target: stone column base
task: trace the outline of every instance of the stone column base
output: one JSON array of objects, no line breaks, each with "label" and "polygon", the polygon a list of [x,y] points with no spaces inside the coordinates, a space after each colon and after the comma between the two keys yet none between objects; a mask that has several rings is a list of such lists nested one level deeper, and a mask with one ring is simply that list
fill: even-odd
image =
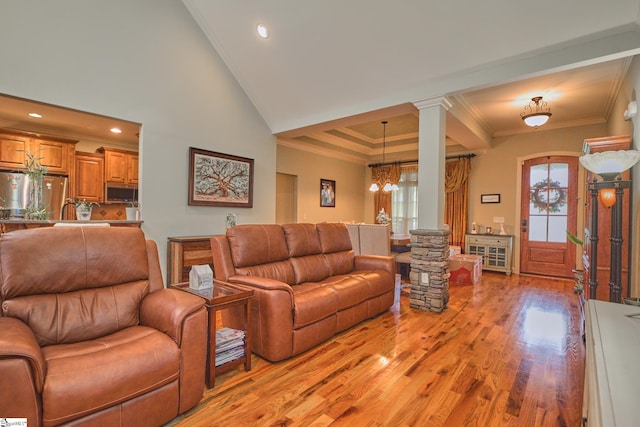
[{"label": "stone column base", "polygon": [[419,229],[410,231],[411,237],[411,267],[410,278],[411,282],[410,307],[412,308],[440,313],[448,307],[449,293],[449,270],[448,263],[450,229],[429,230]]}]

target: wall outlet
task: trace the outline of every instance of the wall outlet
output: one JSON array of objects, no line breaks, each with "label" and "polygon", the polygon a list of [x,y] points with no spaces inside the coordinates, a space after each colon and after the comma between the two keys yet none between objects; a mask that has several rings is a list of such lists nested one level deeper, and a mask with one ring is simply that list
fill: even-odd
[{"label": "wall outlet", "polygon": [[422,273],[421,274],[421,283],[425,285],[429,285],[429,274],[428,272],[424,272]]},{"label": "wall outlet", "polygon": [[505,222],[505,221],[504,217],[493,217],[493,222],[499,224],[501,224]]}]

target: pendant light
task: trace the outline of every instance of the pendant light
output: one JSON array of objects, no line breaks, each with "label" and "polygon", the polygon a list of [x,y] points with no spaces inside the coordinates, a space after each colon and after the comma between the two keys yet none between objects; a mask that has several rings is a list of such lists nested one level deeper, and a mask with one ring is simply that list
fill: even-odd
[{"label": "pendant light", "polygon": [[[379,191],[382,186],[382,191],[386,192],[395,191],[399,189],[398,185],[396,183],[392,183],[389,172],[388,168],[379,168],[369,189],[372,193],[373,192]],[[383,127],[383,143],[382,158],[382,162],[379,166],[385,166],[386,134],[386,125],[389,121],[382,121]]]}]

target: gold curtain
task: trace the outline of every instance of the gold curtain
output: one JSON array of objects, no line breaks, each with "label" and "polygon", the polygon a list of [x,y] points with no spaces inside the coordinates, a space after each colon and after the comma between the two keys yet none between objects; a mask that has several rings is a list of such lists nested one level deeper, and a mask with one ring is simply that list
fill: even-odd
[{"label": "gold curtain", "polygon": [[464,239],[466,232],[468,209],[468,179],[471,168],[470,158],[464,158],[456,161],[447,162],[445,166],[445,222],[449,225],[451,232],[449,241],[451,245],[464,247]]},{"label": "gold curtain", "polygon": [[398,183],[401,175],[401,164],[396,162],[389,165],[378,166],[372,167],[372,182],[377,182],[379,189],[374,195],[374,219],[382,208],[388,213],[389,217],[392,217],[392,192],[386,192],[382,191],[382,188],[386,182],[386,177],[393,183]]}]

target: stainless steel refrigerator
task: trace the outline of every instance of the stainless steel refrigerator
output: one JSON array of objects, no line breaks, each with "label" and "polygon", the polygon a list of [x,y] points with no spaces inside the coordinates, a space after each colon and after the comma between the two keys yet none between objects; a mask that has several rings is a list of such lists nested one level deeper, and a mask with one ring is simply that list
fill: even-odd
[{"label": "stainless steel refrigerator", "polygon": [[[5,172],[0,172],[0,196],[4,201],[0,201],[5,209],[10,209],[10,219],[24,219],[25,210],[29,202],[29,177],[23,173]],[[45,176],[43,180],[42,202],[47,209],[47,219],[52,220],[60,220],[61,216],[62,208],[68,196],[68,178],[59,176]]]}]

